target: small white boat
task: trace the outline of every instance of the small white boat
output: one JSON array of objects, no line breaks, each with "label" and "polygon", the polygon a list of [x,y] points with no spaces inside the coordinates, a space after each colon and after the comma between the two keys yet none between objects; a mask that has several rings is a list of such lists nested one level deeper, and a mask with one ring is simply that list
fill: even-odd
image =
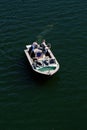
[{"label": "small white boat", "polygon": [[50,48],[51,47],[46,46],[47,52],[45,53],[43,52],[43,48],[38,45],[38,48],[37,46],[34,50],[33,48],[33,53],[31,53],[31,49],[32,45],[26,45],[26,49],[24,51],[31,66],[34,71],[40,74],[45,75],[49,75],[50,76],[56,73],[59,69],[59,64],[55,57],[54,56]]}]

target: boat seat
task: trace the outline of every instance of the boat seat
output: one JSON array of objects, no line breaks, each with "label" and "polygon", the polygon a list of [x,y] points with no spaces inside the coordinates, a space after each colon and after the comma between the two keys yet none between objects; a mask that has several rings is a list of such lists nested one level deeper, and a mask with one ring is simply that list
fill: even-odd
[{"label": "boat seat", "polygon": [[50,64],[51,64],[55,63],[55,59],[50,59]]},{"label": "boat seat", "polygon": [[46,59],[44,62],[45,65],[48,65],[49,63],[48,59],[47,61]]}]

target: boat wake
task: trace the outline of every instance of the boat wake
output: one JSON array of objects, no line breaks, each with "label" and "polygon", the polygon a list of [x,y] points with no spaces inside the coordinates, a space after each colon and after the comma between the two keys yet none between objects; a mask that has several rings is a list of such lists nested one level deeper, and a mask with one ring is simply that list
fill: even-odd
[{"label": "boat wake", "polygon": [[38,43],[41,43],[42,39],[44,39],[44,36],[47,34],[53,29],[54,25],[52,24],[48,25],[47,25],[43,31],[37,36],[37,39]]}]

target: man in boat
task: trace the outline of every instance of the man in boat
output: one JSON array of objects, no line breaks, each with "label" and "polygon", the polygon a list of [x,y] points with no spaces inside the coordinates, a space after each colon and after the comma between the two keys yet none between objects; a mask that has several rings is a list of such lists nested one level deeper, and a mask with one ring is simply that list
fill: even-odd
[{"label": "man in boat", "polygon": [[40,46],[43,48],[44,48],[48,45],[46,45],[46,41],[44,40],[43,40]]},{"label": "man in boat", "polygon": [[47,51],[47,46],[45,40],[43,40],[40,46],[42,47],[42,51],[45,55]]},{"label": "man in boat", "polygon": [[29,51],[30,56],[33,57],[35,56],[34,51],[34,49],[38,48],[38,43],[37,42],[33,42],[33,43],[30,48]]}]

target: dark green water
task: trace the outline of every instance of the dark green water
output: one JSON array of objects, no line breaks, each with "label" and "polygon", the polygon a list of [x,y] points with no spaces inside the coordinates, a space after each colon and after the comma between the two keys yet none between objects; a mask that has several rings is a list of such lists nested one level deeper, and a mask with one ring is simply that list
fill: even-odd
[{"label": "dark green water", "polygon": [[[38,0],[0,0],[0,130],[87,130],[87,68],[87,1],[85,0],[51,0],[44,1]],[[53,52],[60,64],[60,70],[53,77],[49,78],[41,77],[33,73],[31,69],[28,64],[27,59],[24,53],[25,45],[31,43],[36,40],[39,42],[43,39],[46,39],[47,42],[51,43]]]}]

